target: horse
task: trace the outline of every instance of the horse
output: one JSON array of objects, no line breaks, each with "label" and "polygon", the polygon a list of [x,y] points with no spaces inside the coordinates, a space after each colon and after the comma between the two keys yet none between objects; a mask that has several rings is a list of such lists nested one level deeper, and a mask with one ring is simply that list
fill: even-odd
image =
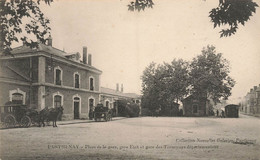
[{"label": "horse", "polygon": [[49,108],[51,109],[45,108],[39,112],[39,127],[41,127],[41,123],[42,124],[44,128],[45,124],[44,122],[45,120],[48,121],[52,121],[53,123],[53,127],[57,127],[57,126],[56,122],[59,117],[63,114],[63,109],[64,111],[63,107],[58,107],[54,108]]}]

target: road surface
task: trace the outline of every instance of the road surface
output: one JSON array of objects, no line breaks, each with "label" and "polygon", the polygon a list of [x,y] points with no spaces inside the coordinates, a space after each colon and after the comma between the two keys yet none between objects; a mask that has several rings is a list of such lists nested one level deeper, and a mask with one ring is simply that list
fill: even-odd
[{"label": "road surface", "polygon": [[79,123],[77,124],[59,125],[57,129],[50,126],[42,128],[37,127],[6,129],[0,130],[1,141],[0,148],[0,160],[11,159],[37,159],[41,160],[48,159],[66,159],[70,160],[77,159],[179,159],[192,160],[196,159],[200,160],[205,159],[237,159],[260,160],[260,119],[247,116],[242,116],[239,118],[216,118],[160,117],[149,117],[129,118],[108,122]]}]

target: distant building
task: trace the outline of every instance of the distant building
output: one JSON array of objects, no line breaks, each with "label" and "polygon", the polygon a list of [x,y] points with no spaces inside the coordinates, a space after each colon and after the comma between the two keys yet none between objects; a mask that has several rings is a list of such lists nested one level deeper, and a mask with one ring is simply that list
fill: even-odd
[{"label": "distant building", "polygon": [[209,114],[210,102],[207,98],[203,97],[198,97],[194,95],[191,95],[186,98],[182,100],[183,106],[183,115],[186,116],[208,116]]},{"label": "distant building", "polygon": [[250,90],[242,100],[240,103],[240,111],[243,113],[247,114],[260,115],[260,83],[259,86],[255,86],[252,88]]},{"label": "distant building", "polygon": [[125,100],[130,101],[137,104],[141,107],[141,96],[137,94],[133,93],[124,93],[123,90],[123,84],[121,84],[121,88],[119,91],[119,84],[116,84],[116,89],[104,88],[106,87],[101,87],[100,102],[105,106],[115,110],[115,115],[118,115],[118,101],[121,100]]}]

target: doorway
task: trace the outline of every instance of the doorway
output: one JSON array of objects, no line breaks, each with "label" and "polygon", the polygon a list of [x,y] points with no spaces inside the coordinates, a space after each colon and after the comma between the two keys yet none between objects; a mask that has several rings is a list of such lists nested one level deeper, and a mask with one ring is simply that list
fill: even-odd
[{"label": "doorway", "polygon": [[80,119],[80,98],[76,97],[74,99],[74,119]]}]

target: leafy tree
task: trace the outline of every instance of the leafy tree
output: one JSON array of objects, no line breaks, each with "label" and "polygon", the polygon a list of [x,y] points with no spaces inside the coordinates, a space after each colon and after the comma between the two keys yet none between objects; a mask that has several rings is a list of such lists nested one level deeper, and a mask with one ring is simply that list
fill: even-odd
[{"label": "leafy tree", "polygon": [[[11,46],[14,41],[19,42],[18,35],[21,35],[20,40],[25,44],[33,48],[38,46],[37,40],[43,43],[45,43],[47,37],[50,32],[50,27],[48,26],[50,22],[43,14],[39,7],[40,2],[43,1],[50,6],[51,0],[0,0],[0,39],[1,37],[0,44],[0,52],[7,54],[11,52]],[[31,40],[29,35],[34,36],[36,40]],[[22,35],[23,29],[28,35],[26,36]]]},{"label": "leafy tree", "polygon": [[[236,33],[238,26],[239,23],[243,25],[244,25],[246,21],[250,20],[250,16],[252,16],[252,13],[256,11],[256,7],[258,7],[257,3],[256,3],[251,0],[219,0],[219,4],[218,7],[214,8],[209,12],[209,16],[214,26],[214,28],[218,26],[218,27],[227,25],[230,27],[227,29],[222,29],[220,32],[220,37],[226,36],[226,37]],[[136,0],[131,2],[128,6],[128,10],[133,11],[137,10],[138,11],[144,10],[146,8],[153,8],[154,4],[152,0]]]},{"label": "leafy tree", "polygon": [[167,85],[167,92],[173,96],[172,100],[177,103],[180,100],[189,93],[187,88],[189,85],[189,74],[188,70],[189,66],[189,63],[181,59],[177,60],[175,59],[170,63],[172,64],[164,64],[168,67],[167,68],[166,72],[168,73]]},{"label": "leafy tree", "polygon": [[142,100],[141,102],[143,107],[148,108],[153,111],[157,108],[159,108],[159,103],[158,101],[159,97],[158,92],[159,92],[158,88],[159,86],[158,81],[156,81],[155,73],[156,69],[156,63],[152,62],[148,67],[147,66],[143,72],[143,75],[141,76],[142,82],[142,94],[143,92]]},{"label": "leafy tree", "polygon": [[211,98],[216,102],[219,102],[220,98],[227,99],[231,94],[231,90],[234,85],[235,85],[235,81],[229,76],[230,71],[229,70],[229,62],[225,59],[223,58],[221,53],[216,53],[215,47],[213,46],[208,46],[202,50],[202,54],[193,59],[191,63],[191,73],[190,71],[191,85],[192,89],[191,90],[194,95],[195,92],[197,96]]},{"label": "leafy tree", "polygon": [[153,8],[154,3],[153,2],[152,0],[135,0],[135,2],[132,1],[128,6],[128,10],[133,11],[137,10],[140,11],[145,9],[146,8]]},{"label": "leafy tree", "polygon": [[210,12],[209,16],[214,25],[214,28],[218,26],[225,25],[229,25],[229,29],[223,29],[219,32],[221,37],[226,36],[230,36],[236,32],[238,28],[238,24],[240,23],[240,24],[244,25],[246,21],[248,21],[252,15],[253,11],[255,14],[256,10],[256,7],[258,7],[257,3],[253,2],[251,1],[253,0],[219,0],[219,5],[217,8],[213,8]]},{"label": "leafy tree", "polygon": [[140,108],[138,104],[134,103],[129,100],[118,100],[118,112],[119,116],[130,117],[138,117],[140,112]]},{"label": "leafy tree", "polygon": [[189,84],[188,63],[182,60],[183,59],[178,60],[174,59],[170,64],[166,63],[159,65],[152,63],[144,70],[142,78],[142,89],[143,95],[142,102],[142,106],[149,108],[152,112],[159,108],[165,113],[179,106],[175,104],[186,95],[188,94],[187,88]]}]

